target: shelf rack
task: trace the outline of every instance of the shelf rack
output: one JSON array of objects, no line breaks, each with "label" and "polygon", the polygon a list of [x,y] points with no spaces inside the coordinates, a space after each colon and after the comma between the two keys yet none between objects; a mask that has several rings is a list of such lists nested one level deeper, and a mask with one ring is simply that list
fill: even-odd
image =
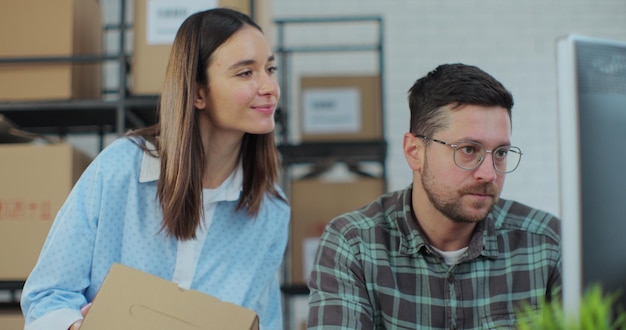
[{"label": "shelf rack", "polygon": [[[338,162],[347,164],[349,169],[360,174],[368,174],[360,171],[359,164],[365,162],[372,162],[380,164],[382,169],[381,178],[386,179],[386,163],[387,146],[384,136],[384,66],[384,29],[383,18],[379,16],[339,16],[337,17],[300,17],[276,19],[273,21],[277,28],[277,45],[276,52],[281,70],[280,83],[282,91],[281,98],[281,108],[277,115],[277,122],[280,128],[277,133],[278,141],[278,148],[281,155],[284,168],[283,185],[285,192],[290,195],[289,183],[291,179],[289,168],[294,165],[313,164],[315,168],[311,174],[315,175],[316,169],[321,172]],[[291,77],[291,57],[297,53],[327,53],[329,52],[374,52],[378,54],[378,66],[377,70],[380,75],[381,100],[381,140],[337,141],[291,143],[290,138],[289,120],[288,115],[293,92],[288,82]],[[375,23],[378,27],[374,43],[366,44],[319,45],[309,46],[288,46],[286,40],[286,29],[290,26],[302,24],[355,23],[361,22]],[[290,254],[291,248],[288,248],[283,269],[283,282],[281,286],[285,322],[284,329],[292,329],[292,324],[291,297],[308,295],[309,291],[305,284],[291,284],[291,259]],[[387,186],[385,179],[384,184],[385,191]]]},{"label": "shelf rack", "polygon": [[100,148],[104,147],[102,142],[104,134],[111,133],[121,135],[128,129],[148,126],[156,122],[156,107],[158,100],[158,95],[130,96],[128,90],[129,61],[130,57],[129,53],[126,49],[126,32],[132,28],[132,24],[126,24],[126,0],[119,0],[119,23],[103,25],[104,31],[117,31],[119,51],[115,54],[60,56],[23,57],[0,58],[0,65],[15,64],[50,63],[71,63],[116,62],[119,67],[118,89],[113,92],[112,98],[55,100],[33,101],[0,101],[0,113],[21,129],[37,134],[56,134],[60,136],[72,133],[92,133],[99,134],[101,138]]},{"label": "shelf rack", "polygon": [[[109,92],[114,96],[110,99],[88,99],[0,102],[0,112],[20,129],[39,134],[53,134],[61,136],[74,133],[83,133],[98,134],[100,138],[100,150],[104,148],[104,135],[110,133],[121,135],[128,129],[148,126],[156,122],[157,116],[156,110],[158,99],[158,95],[136,96],[129,95],[128,88],[129,60],[130,56],[126,49],[126,33],[133,25],[126,23],[126,0],[120,0],[119,24],[104,25],[104,31],[116,30],[119,34],[119,50],[117,54],[71,56],[63,57],[36,57],[0,58],[0,65],[11,64],[44,63],[69,63],[116,62],[119,66],[119,85],[117,90]],[[276,51],[279,56],[281,69],[282,105],[289,105],[291,91],[287,82],[289,73],[291,55],[298,53],[333,52],[377,52],[381,90],[384,90],[384,52],[383,43],[384,29],[382,16],[358,16],[354,17],[312,17],[279,19],[273,20],[278,28],[278,46]],[[382,165],[382,177],[386,178],[386,169],[385,162],[387,150],[386,140],[313,142],[294,144],[289,141],[289,131],[286,108],[282,106],[277,113],[276,119],[281,128],[278,132],[278,148],[286,169],[293,165],[304,164],[317,164],[331,162],[342,162],[356,168],[360,162],[376,162]],[[346,22],[375,22],[378,26],[377,41],[370,45],[310,46],[289,47],[285,42],[284,33],[288,25],[307,23],[320,24]],[[24,281],[0,281],[0,292],[8,292],[10,297],[9,301],[0,301],[0,309],[19,309],[19,297]],[[308,289],[302,285],[291,285],[288,280],[281,287],[285,299],[285,327],[289,326],[290,315],[288,296],[308,294]],[[381,108],[384,104],[384,93],[381,93]],[[384,110],[380,118],[384,128]],[[287,270],[289,266],[290,258],[285,258]]]},{"label": "shelf rack", "polygon": [[[126,24],[126,0],[120,0],[119,23],[103,25],[103,30],[118,33],[119,51],[114,54],[63,56],[20,57],[6,57],[0,58],[0,65],[48,63],[74,63],[115,62],[119,65],[117,89],[112,91],[103,90],[102,98],[94,99],[47,100],[39,101],[0,101],[0,114],[10,121],[17,129],[40,135],[57,135],[62,137],[68,134],[79,133],[97,134],[100,138],[100,151],[104,148],[104,135],[110,133],[122,135],[127,129],[145,127],[156,122],[156,108],[158,100],[158,95],[130,96],[128,91],[129,53],[126,49],[126,32],[132,28],[132,24]],[[25,280],[0,280],[0,292],[3,298],[0,302],[0,310],[12,310],[19,309],[19,298]],[[106,98],[106,94],[112,94],[112,97]]]}]

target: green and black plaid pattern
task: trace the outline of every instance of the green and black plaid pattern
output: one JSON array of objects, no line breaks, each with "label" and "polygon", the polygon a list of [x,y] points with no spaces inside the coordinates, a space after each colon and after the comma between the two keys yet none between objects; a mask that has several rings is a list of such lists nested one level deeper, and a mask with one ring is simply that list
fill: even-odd
[{"label": "green and black plaid pattern", "polygon": [[423,237],[411,210],[411,185],[407,189],[387,194],[367,206],[336,218],[328,224],[322,237],[309,284],[310,293],[308,329],[506,329],[515,326],[515,312],[522,302],[534,304],[542,297],[549,297],[560,285],[560,221],[552,215],[513,201],[501,199],[484,221],[479,223],[466,252],[457,265],[449,266]]}]

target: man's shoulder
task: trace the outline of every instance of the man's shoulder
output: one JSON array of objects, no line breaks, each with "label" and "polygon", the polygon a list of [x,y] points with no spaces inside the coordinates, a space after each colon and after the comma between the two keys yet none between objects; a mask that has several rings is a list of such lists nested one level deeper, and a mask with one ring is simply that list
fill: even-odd
[{"label": "man's shoulder", "polygon": [[518,230],[527,232],[533,234],[546,235],[557,241],[560,240],[561,226],[561,220],[554,215],[550,213],[530,206],[520,202],[504,199],[500,199],[492,211],[496,226],[496,228],[503,230]]},{"label": "man's shoulder", "polygon": [[398,212],[402,212],[402,199],[405,191],[395,191],[383,194],[374,200],[360,207],[337,216],[330,220],[327,226],[341,233],[345,236],[368,236],[367,232],[383,231],[387,232],[392,231],[397,227]]}]

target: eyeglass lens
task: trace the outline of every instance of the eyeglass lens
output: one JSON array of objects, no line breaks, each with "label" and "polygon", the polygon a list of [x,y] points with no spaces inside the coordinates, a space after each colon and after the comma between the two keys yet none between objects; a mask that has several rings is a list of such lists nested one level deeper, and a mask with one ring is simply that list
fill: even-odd
[{"label": "eyeglass lens", "polygon": [[[457,166],[466,169],[473,169],[479,166],[485,157],[487,152],[483,146],[477,143],[471,142],[462,142],[457,144],[454,153],[454,160]],[[498,172],[507,173],[516,169],[519,163],[521,156],[521,150],[516,147],[506,146],[502,146],[491,151],[494,167]]]}]

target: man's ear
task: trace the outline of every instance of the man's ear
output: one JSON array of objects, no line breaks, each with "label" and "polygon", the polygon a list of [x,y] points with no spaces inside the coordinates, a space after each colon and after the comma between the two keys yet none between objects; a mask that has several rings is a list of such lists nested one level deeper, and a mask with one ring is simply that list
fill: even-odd
[{"label": "man's ear", "polygon": [[194,100],[194,107],[197,109],[202,110],[206,109],[207,105],[208,95],[208,86],[203,85],[199,85],[196,94],[196,96]]},{"label": "man's ear", "polygon": [[412,133],[408,132],[404,134],[403,145],[403,149],[405,157],[409,166],[413,171],[420,171],[423,165],[424,154],[425,147],[424,142],[421,138],[415,137]]}]

